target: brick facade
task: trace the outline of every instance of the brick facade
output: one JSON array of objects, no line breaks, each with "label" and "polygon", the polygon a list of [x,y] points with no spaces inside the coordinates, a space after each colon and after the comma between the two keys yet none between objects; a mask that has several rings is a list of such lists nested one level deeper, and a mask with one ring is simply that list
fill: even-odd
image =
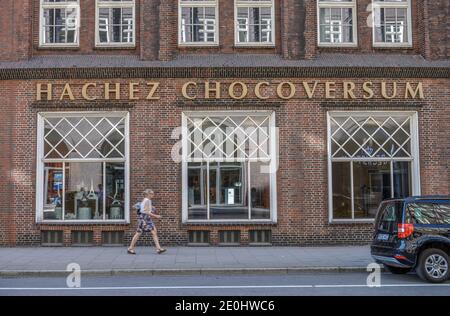
[{"label": "brick facade", "polygon": [[[450,118],[450,67],[447,62],[450,56],[449,2],[445,0],[412,0],[413,44],[411,48],[373,48],[371,28],[365,26],[370,0],[358,0],[358,46],[354,48],[325,48],[317,46],[316,0],[276,0],[276,46],[272,48],[240,48],[234,46],[233,0],[219,0],[220,46],[212,48],[179,48],[177,42],[177,1],[136,0],[136,47],[129,49],[95,49],[95,0],[81,1],[81,24],[80,47],[69,49],[39,49],[39,1],[21,0],[0,2],[2,34],[0,38],[0,104],[2,132],[0,136],[0,245],[40,245],[42,231],[54,230],[63,231],[63,245],[71,245],[71,231],[94,231],[94,244],[100,244],[103,231],[124,231],[127,243],[135,230],[135,212],[131,210],[131,224],[37,224],[35,219],[36,182],[36,164],[37,112],[46,112],[127,110],[130,114],[130,172],[131,204],[139,200],[144,189],[150,187],[156,191],[155,203],[165,218],[157,224],[162,244],[187,244],[189,230],[209,230],[211,244],[218,244],[220,230],[240,230],[242,244],[249,244],[249,231],[254,229],[271,230],[273,245],[361,244],[371,239],[372,223],[329,223],[327,157],[327,111],[335,110],[362,111],[417,111],[419,116],[420,173],[422,194],[450,194],[450,136],[448,125]],[[181,220],[182,197],[181,165],[172,161],[170,154],[176,140],[171,139],[172,130],[181,125],[181,112],[191,110],[261,110],[275,110],[277,126],[280,130],[280,166],[277,176],[278,222],[269,224],[183,224]],[[180,93],[183,84],[200,78],[222,81],[224,85],[237,80],[250,84],[263,80],[275,84],[285,81],[332,81],[339,83],[349,79],[359,85],[366,81],[377,83],[384,81],[402,83],[423,81],[425,99],[381,98],[377,85],[374,98],[368,101],[359,92],[356,100],[344,99],[340,91],[334,100],[321,98],[311,99],[296,97],[290,100],[275,98],[260,101],[250,89],[250,97],[240,101],[230,99],[224,91],[222,99],[186,101]],[[262,67],[245,66],[201,67],[165,67],[165,64],[185,55],[209,56],[223,54],[252,56],[256,62],[261,55],[275,55],[285,61],[319,60],[324,55],[353,56],[408,56],[429,66],[410,65],[406,67],[360,66],[315,66],[277,65]],[[36,84],[52,82],[60,91],[60,84],[69,82],[77,92],[86,81],[93,82],[121,82],[124,98],[120,101],[36,101]],[[73,55],[96,59],[100,56],[120,56],[161,63],[156,66],[131,66],[73,67],[69,60]],[[158,101],[128,101],[127,83],[135,82],[145,83],[156,78],[161,83]],[[46,56],[68,57],[65,66],[51,68],[31,67],[27,63]],[[15,62],[24,63],[19,66],[8,66]],[[399,96],[405,93],[400,87]],[[146,236],[142,241],[151,242]]]}]

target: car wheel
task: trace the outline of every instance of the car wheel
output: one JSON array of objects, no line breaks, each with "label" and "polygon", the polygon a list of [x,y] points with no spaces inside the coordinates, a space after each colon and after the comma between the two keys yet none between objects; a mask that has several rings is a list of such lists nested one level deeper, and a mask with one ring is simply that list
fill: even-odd
[{"label": "car wheel", "polygon": [[390,272],[393,274],[405,274],[411,271],[413,269],[411,268],[407,268],[397,267],[389,266],[385,265],[385,268]]},{"label": "car wheel", "polygon": [[419,257],[419,260],[416,271],[419,277],[424,280],[429,282],[436,283],[440,283],[446,281],[449,277],[450,272],[449,265],[450,261],[447,253],[440,249],[430,248],[422,252]]}]

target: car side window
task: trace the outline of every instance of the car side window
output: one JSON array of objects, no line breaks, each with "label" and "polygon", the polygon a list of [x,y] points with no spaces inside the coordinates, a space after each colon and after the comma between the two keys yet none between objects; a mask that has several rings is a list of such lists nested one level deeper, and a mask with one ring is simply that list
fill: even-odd
[{"label": "car side window", "polygon": [[445,203],[441,204],[437,204],[435,209],[438,216],[440,220],[440,223],[450,225],[450,203]]},{"label": "car side window", "polygon": [[401,203],[390,203],[385,206],[380,216],[379,222],[378,229],[382,231],[394,231],[396,226],[398,222],[397,217],[398,219],[398,212],[400,208],[401,210]]},{"label": "car side window", "polygon": [[410,203],[407,207],[408,212],[408,217],[407,222],[414,224],[439,224],[440,220],[435,211],[434,204],[430,203]]}]

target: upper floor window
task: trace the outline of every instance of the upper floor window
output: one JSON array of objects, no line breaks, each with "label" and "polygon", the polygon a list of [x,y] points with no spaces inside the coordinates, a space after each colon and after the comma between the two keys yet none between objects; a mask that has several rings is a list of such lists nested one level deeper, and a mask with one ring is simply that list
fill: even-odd
[{"label": "upper floor window", "polygon": [[255,45],[262,46],[267,45],[271,46],[274,45],[274,0],[235,0],[235,45]]},{"label": "upper floor window", "polygon": [[135,0],[96,0],[96,45],[101,46],[105,45],[110,46],[135,46]]},{"label": "upper floor window", "polygon": [[213,45],[218,43],[218,18],[217,20],[218,12],[218,7],[217,0],[179,0],[179,44],[184,45]]},{"label": "upper floor window", "polygon": [[374,46],[410,46],[412,42],[411,21],[411,0],[373,0],[373,14],[374,36],[373,38]]},{"label": "upper floor window", "polygon": [[79,5],[79,0],[41,0],[40,4],[40,46],[77,46],[79,42],[79,22],[80,18]]},{"label": "upper floor window", "polygon": [[319,43],[319,45],[326,46],[351,46],[356,45],[357,41],[356,4],[356,0],[318,0]]}]

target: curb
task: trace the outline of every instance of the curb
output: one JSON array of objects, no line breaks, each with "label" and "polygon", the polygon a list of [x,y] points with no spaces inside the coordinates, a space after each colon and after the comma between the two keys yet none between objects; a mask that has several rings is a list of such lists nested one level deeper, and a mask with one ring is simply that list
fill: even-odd
[{"label": "curb", "polygon": [[[337,266],[335,267],[298,267],[276,268],[211,268],[189,269],[120,269],[98,270],[86,270],[81,272],[82,275],[95,276],[115,276],[138,275],[206,275],[229,274],[292,274],[306,272],[320,272],[324,273],[329,272],[339,273],[352,272],[367,272],[367,267],[345,267]],[[45,277],[68,276],[69,272],[62,270],[28,270],[24,271],[14,270],[0,270],[0,277]],[[385,271],[383,267],[381,271]]]}]

